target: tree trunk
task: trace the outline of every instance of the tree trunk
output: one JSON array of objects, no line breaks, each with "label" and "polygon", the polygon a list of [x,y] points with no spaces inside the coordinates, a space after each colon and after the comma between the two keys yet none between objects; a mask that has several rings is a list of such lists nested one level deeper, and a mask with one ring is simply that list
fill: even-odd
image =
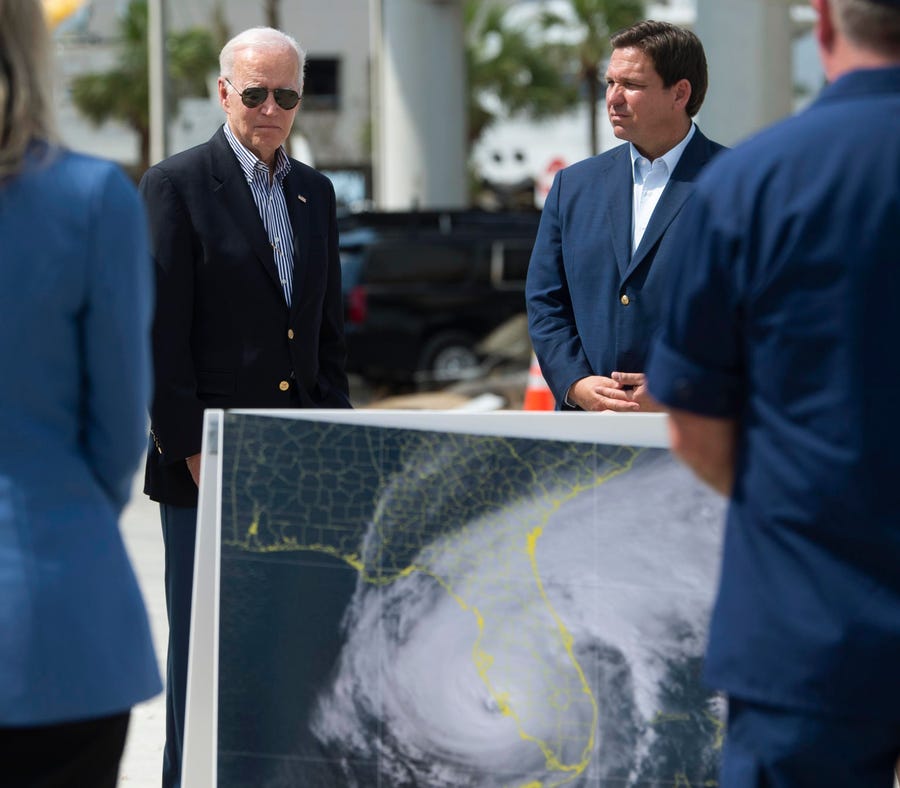
[{"label": "tree trunk", "polygon": [[137,129],[139,140],[139,167],[141,175],[150,167],[150,134],[149,127],[142,127]]},{"label": "tree trunk", "polygon": [[216,0],[212,9],[210,27],[217,49],[221,49],[231,37],[230,31],[224,6],[224,0]]},{"label": "tree trunk", "polygon": [[599,127],[597,118],[598,112],[598,105],[600,98],[598,75],[598,69],[595,67],[588,70],[585,78],[587,90],[587,100],[589,112],[590,142],[591,156],[599,154]]},{"label": "tree trunk", "polygon": [[[264,0],[266,24],[272,28],[280,30],[280,0]],[[291,141],[290,134],[283,144],[288,157],[291,155]]]},{"label": "tree trunk", "polygon": [[277,29],[280,29],[280,0],[265,0],[265,12],[266,24],[270,27]]}]

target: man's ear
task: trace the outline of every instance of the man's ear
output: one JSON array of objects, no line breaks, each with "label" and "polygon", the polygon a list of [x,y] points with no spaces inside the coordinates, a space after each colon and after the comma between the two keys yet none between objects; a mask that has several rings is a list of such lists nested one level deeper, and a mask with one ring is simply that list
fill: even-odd
[{"label": "man's ear", "polygon": [[811,0],[811,4],[817,15],[817,19],[814,30],[818,53],[826,78],[830,82],[835,78],[839,72],[842,37],[835,19],[835,12],[831,0]]},{"label": "man's ear", "polygon": [[811,4],[817,15],[817,21],[815,25],[815,35],[818,46],[822,52],[829,52],[833,46],[835,35],[835,28],[832,16],[832,11],[828,0],[811,0]]},{"label": "man's ear", "polygon": [[218,96],[221,104],[224,108],[228,91],[228,86],[223,77],[220,76],[217,81]]},{"label": "man's ear", "polygon": [[674,87],[674,98],[676,108],[682,109],[686,108],[692,94],[692,87],[690,81],[684,78],[675,83]]}]

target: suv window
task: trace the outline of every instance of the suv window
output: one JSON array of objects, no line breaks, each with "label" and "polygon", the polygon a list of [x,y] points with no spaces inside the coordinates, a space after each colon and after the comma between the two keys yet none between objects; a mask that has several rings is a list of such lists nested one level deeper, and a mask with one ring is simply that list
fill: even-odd
[{"label": "suv window", "polygon": [[472,268],[472,249],[456,245],[410,242],[401,242],[380,244],[371,249],[364,277],[364,282],[385,284],[419,282],[446,283],[465,281],[471,278]]},{"label": "suv window", "polygon": [[491,252],[491,281],[497,288],[523,290],[533,245],[531,241],[515,240],[493,242]]}]

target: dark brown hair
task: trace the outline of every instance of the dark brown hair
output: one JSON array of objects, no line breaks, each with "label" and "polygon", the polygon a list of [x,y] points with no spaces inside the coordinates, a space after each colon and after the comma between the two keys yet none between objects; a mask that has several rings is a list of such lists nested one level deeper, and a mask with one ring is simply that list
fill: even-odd
[{"label": "dark brown hair", "polygon": [[651,20],[643,20],[617,32],[611,38],[611,44],[614,49],[633,47],[642,51],[650,58],[665,87],[670,87],[682,79],[687,79],[691,85],[691,95],[686,108],[689,117],[695,116],[704,101],[708,85],[708,70],[704,49],[698,37],[691,31],[669,23]]},{"label": "dark brown hair", "polygon": [[49,41],[42,5],[38,0],[0,0],[0,181],[18,172],[22,166],[26,152],[33,140],[54,138],[54,124],[52,110]]}]

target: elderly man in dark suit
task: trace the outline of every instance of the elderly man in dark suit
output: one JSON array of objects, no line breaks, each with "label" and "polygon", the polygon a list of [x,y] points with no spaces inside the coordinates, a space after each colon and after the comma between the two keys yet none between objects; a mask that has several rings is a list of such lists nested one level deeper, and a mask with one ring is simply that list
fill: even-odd
[{"label": "elderly man in dark suit", "polygon": [[691,120],[703,103],[707,86],[707,65],[702,45],[693,33],[667,23],[645,20],[612,36],[613,50],[606,73],[608,114],[615,136],[628,143],[559,171],[546,200],[527,276],[526,293],[530,336],[544,375],[560,409],[633,411],[653,409],[642,375],[650,342],[668,296],[667,268],[682,252],[669,238],[699,171],[723,147],[707,139]]},{"label": "elderly man in dark suit", "polygon": [[271,28],[256,28],[241,33],[225,45],[220,56],[219,98],[228,120],[209,142],[168,159],[147,171],[139,186],[148,208],[157,278],[157,304],[153,336],[155,381],[145,492],[160,505],[166,556],[167,606],[170,626],[167,685],[167,735],[162,784],[179,786],[184,716],[194,545],[203,412],[205,408],[261,408],[350,407],[346,373],[335,197],[332,185],[322,174],[288,157],[283,147],[297,112],[303,83],[304,53],[294,39]]}]

